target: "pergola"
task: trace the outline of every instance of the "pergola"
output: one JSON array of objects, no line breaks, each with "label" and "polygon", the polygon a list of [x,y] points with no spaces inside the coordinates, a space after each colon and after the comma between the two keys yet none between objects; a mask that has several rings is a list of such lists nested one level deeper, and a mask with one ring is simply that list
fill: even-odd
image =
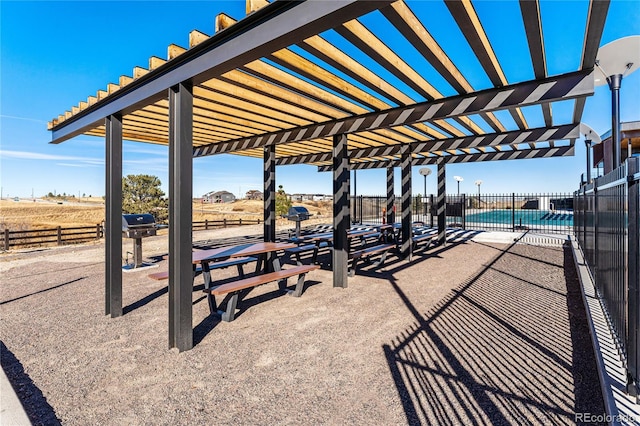
[{"label": "pergola", "polygon": [[[264,241],[275,241],[275,165],[312,164],[320,171],[332,171],[334,183],[334,223],[333,286],[347,287],[350,169],[387,168],[388,206],[393,200],[393,167],[402,168],[402,254],[410,258],[411,196],[411,165],[436,164],[438,169],[438,225],[440,242],[445,238],[445,165],[451,163],[564,156],[573,154],[586,97],[594,94],[593,68],[608,8],[609,1],[593,1],[574,4],[587,10],[578,69],[548,76],[539,1],[522,0],[514,31],[524,28],[535,79],[528,81],[508,81],[496,52],[471,1],[434,2],[337,0],[296,2],[247,0],[248,16],[237,22],[222,13],[216,19],[216,32],[212,37],[196,30],[189,33],[189,48],[169,45],[167,60],[151,57],[148,68],[134,67],[132,76],[124,76],[49,123],[53,143],[59,143],[84,133],[106,138],[106,242],[105,311],[113,317],[122,315],[121,218],[122,139],[163,144],[169,146],[169,346],[188,351],[192,346],[192,158],[225,153],[264,158]],[[429,8],[444,6],[456,24],[450,30],[462,35],[489,80],[487,87],[473,88],[471,72],[457,67],[428,29]],[[553,119],[552,102],[573,101],[573,116],[569,122],[559,123]],[[527,124],[526,106],[541,108],[545,126],[532,128]],[[502,110],[508,111],[512,128],[497,117]],[[436,88],[435,79],[449,86],[447,96]],[[398,37],[411,53],[397,54]],[[423,60],[428,65],[418,68],[408,58]]]}]

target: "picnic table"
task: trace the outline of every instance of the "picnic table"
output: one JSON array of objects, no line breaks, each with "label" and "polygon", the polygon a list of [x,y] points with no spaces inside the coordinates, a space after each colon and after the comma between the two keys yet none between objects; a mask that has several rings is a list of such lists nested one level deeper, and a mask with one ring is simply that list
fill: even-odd
[{"label": "picnic table", "polygon": [[[222,247],[211,249],[194,251],[192,255],[192,262],[194,266],[194,277],[198,267],[202,272],[205,279],[204,291],[207,295],[211,315],[217,315],[224,321],[233,321],[238,301],[248,294],[250,290],[257,286],[276,281],[281,289],[296,297],[302,294],[306,272],[320,268],[316,265],[300,266],[282,270],[277,252],[297,246],[293,243],[261,242]],[[234,279],[223,284],[217,285],[211,280],[211,270],[233,265],[238,266],[238,279]],[[256,260],[256,274],[246,279],[242,269],[242,265]],[[230,295],[225,311],[218,310],[214,296]],[[286,291],[286,279],[298,274],[298,281],[293,291]],[[168,279],[168,271],[148,275],[153,279]]]},{"label": "picnic table", "polygon": [[[317,256],[320,249],[326,247],[332,247],[334,235],[333,232],[319,232],[321,233],[309,234],[290,238],[290,241],[300,244],[295,247],[285,250],[290,255],[295,255],[297,264],[302,265],[300,254],[306,252],[313,251],[311,263],[314,264],[317,262]],[[347,237],[351,240],[359,237],[362,245],[364,245],[364,239],[379,234],[375,229],[352,229],[347,232]]]}]

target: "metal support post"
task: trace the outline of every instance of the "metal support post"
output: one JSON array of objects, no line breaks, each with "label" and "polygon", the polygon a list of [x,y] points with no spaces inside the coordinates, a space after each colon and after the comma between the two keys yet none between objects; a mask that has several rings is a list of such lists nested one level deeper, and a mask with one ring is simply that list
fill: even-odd
[{"label": "metal support post", "polygon": [[620,99],[619,94],[622,78],[622,74],[616,74],[609,77],[608,81],[612,96],[612,139],[611,137],[613,153],[613,165],[612,170],[614,170],[621,165],[620,128],[620,118],[619,114],[620,108]]},{"label": "metal support post", "polygon": [[179,352],[193,348],[192,309],[193,276],[192,269],[192,208],[193,144],[192,140],[193,130],[193,90],[191,82],[183,82],[169,89],[169,218],[169,348],[178,348]]},{"label": "metal support post", "polygon": [[353,188],[354,186],[354,196],[353,203],[354,207],[353,212],[353,224],[358,223],[358,211],[357,200],[358,202],[357,193],[357,170],[353,170],[353,175],[354,183]]},{"label": "metal support post", "polygon": [[401,163],[402,185],[402,228],[401,233],[402,239],[402,243],[400,251],[402,256],[410,260],[412,255],[411,251],[412,245],[411,227],[412,218],[411,197],[412,193],[411,188],[412,183],[411,174],[411,161],[412,157],[409,145],[403,145],[401,149]]},{"label": "metal support post", "polygon": [[438,158],[437,163],[437,213],[438,235],[437,241],[439,245],[444,245],[446,242],[446,164],[444,158]]},{"label": "metal support post", "polygon": [[345,134],[333,136],[333,176],[334,184],[333,188],[334,196],[334,202],[333,211],[334,217],[333,224],[334,229],[333,258],[333,287],[347,288],[349,243],[347,235],[350,225],[350,213],[349,209],[350,203],[349,197],[350,193],[350,173],[348,161],[347,140],[347,136]]},{"label": "metal support post", "polygon": [[[264,147],[264,194],[263,198],[264,202],[264,222],[263,226],[264,232],[264,242],[275,242],[276,234],[276,158],[275,145],[271,145]],[[274,253],[269,253],[265,266],[266,272],[272,272],[273,259]]]},{"label": "metal support post", "polygon": [[395,216],[393,212],[394,202],[395,204],[394,187],[394,167],[389,167],[385,170],[387,171],[386,178],[387,189],[386,208],[386,223],[392,225],[395,221]]},{"label": "metal support post", "polygon": [[105,225],[106,229],[105,236],[105,314],[114,317],[122,316],[122,189],[122,117],[118,114],[108,116],[105,120],[106,134],[106,200]]}]

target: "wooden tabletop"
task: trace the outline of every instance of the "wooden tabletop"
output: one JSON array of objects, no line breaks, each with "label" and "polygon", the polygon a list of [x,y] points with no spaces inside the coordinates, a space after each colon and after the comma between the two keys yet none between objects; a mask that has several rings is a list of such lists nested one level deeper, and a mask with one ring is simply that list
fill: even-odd
[{"label": "wooden tabletop", "polygon": [[261,242],[263,243],[258,243],[252,244],[230,255],[230,257],[241,257],[248,256],[265,253],[297,247],[297,244],[291,243]]},{"label": "wooden tabletop", "polygon": [[[252,246],[254,245],[249,243],[247,244],[243,244],[231,246],[227,246],[219,247],[214,249],[198,250],[192,252],[192,263],[197,264],[205,260],[212,260],[221,259],[229,257],[233,254],[248,247]],[[168,254],[162,257],[168,260]]]}]

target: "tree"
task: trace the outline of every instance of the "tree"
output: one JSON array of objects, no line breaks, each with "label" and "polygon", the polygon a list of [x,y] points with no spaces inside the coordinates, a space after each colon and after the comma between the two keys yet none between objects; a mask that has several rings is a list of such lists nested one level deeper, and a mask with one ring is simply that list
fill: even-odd
[{"label": "tree", "polygon": [[276,215],[281,216],[287,214],[292,204],[291,200],[287,196],[284,190],[282,185],[279,185],[278,190],[276,194]]},{"label": "tree", "polygon": [[152,214],[157,222],[166,222],[168,215],[168,202],[165,197],[165,193],[160,189],[161,183],[159,178],[155,176],[142,174],[140,175],[128,175],[123,178],[122,185],[123,198],[122,209],[123,213],[148,213]]}]

